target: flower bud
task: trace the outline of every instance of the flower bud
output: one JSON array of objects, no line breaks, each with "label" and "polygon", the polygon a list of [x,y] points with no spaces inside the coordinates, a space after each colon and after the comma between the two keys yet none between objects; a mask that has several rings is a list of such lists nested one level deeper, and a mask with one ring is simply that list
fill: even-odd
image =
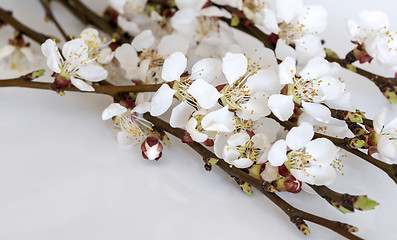
[{"label": "flower bud", "polygon": [[151,160],[155,160],[157,161],[162,155],[163,146],[160,141],[156,136],[148,136],[143,142],[141,146],[142,154],[142,156],[146,159]]}]

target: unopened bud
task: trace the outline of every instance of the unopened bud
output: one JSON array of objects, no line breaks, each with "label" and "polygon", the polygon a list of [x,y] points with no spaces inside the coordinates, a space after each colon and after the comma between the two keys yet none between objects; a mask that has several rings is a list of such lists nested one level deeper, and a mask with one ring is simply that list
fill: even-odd
[{"label": "unopened bud", "polygon": [[158,160],[162,155],[163,146],[158,138],[154,136],[148,136],[142,144],[141,147],[142,152],[142,156],[146,159],[151,160]]},{"label": "unopened bud", "polygon": [[302,182],[298,180],[294,177],[291,174],[290,176],[276,180],[274,184],[277,190],[280,191],[287,191],[293,193],[299,193],[301,190]]}]

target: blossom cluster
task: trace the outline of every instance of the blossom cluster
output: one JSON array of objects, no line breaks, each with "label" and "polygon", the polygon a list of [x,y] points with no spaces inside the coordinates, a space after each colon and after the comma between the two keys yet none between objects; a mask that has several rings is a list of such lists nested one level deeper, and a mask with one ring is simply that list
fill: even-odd
[{"label": "blossom cluster", "polygon": [[[259,179],[270,182],[288,178],[296,182],[291,192],[299,192],[304,184],[327,185],[334,181],[340,168],[340,149],[331,141],[315,132],[341,138],[354,136],[345,121],[332,117],[331,110],[336,109],[352,112],[356,111],[350,100],[350,94],[340,76],[341,68],[339,64],[328,62],[319,34],[326,29],[327,13],[323,7],[316,5],[304,5],[301,0],[255,1],[229,0],[215,0],[210,3],[204,0],[181,1],[175,0],[175,7],[165,17],[146,1],[120,0],[111,0],[109,11],[118,17],[113,20],[127,33],[134,37],[131,43],[122,43],[101,41],[97,30],[90,28],[83,31],[80,36],[65,43],[60,52],[54,40],[47,40],[42,46],[42,51],[47,60],[47,65],[54,73],[55,84],[60,89],[73,85],[83,91],[96,91],[91,83],[105,80],[120,85],[155,85],[159,88],[154,92],[122,95],[103,112],[103,120],[112,119],[119,130],[117,138],[122,145],[140,144],[144,158],[157,161],[163,152],[164,137],[144,117],[144,113],[168,119],[172,127],[185,130],[184,142],[198,142],[212,148],[218,158],[223,159],[232,166],[250,171],[259,167]],[[348,27],[354,41],[365,49],[370,56],[395,71],[397,48],[395,33],[390,33],[387,17],[378,12],[364,12],[360,17],[360,24],[349,19]],[[261,45],[242,44],[231,27],[220,19],[232,19],[232,14],[221,7],[226,5],[244,13],[246,19],[253,22],[270,37],[275,46],[275,52]],[[384,126],[386,112],[382,110],[375,119],[371,139],[373,152],[380,154],[380,159],[390,162],[397,161],[396,119]],[[283,122],[289,122],[294,125],[287,132],[279,125]],[[109,74],[115,69],[121,70],[122,74]]]}]

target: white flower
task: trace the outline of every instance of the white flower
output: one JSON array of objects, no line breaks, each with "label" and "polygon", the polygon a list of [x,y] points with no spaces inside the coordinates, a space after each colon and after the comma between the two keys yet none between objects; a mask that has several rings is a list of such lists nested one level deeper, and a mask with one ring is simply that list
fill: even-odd
[{"label": "white flower", "polygon": [[269,150],[270,144],[268,140],[266,135],[260,133],[255,135],[251,138],[249,134],[245,132],[241,132],[233,135],[227,140],[227,143],[223,150],[223,159],[230,164],[231,164],[238,168],[246,168],[250,167],[253,163],[265,163],[267,160],[267,155]]},{"label": "white flower", "polygon": [[298,127],[293,127],[287,135],[286,140],[279,140],[272,145],[268,155],[269,162],[274,166],[280,166],[284,163],[295,178],[303,182],[316,185],[327,185],[332,183],[336,177],[336,173],[333,166],[333,163],[336,159],[338,150],[332,142],[325,138],[320,138],[313,140],[311,140],[314,134],[313,130],[313,126],[307,123],[303,123]]},{"label": "white flower", "polygon": [[358,23],[353,20],[348,19],[347,24],[348,30],[354,41],[362,45],[368,54],[382,65],[394,71],[397,71],[397,32],[391,32],[388,25],[390,25],[388,16],[384,13],[379,11],[364,11],[359,14],[359,19]]},{"label": "white flower", "polygon": [[80,34],[80,38],[84,41],[88,48],[88,55],[90,59],[95,59],[101,64],[106,64],[113,60],[114,54],[114,52],[108,46],[111,42],[105,43],[107,42],[102,42],[100,38],[99,39],[99,34],[97,30],[92,28],[88,28],[83,30]]},{"label": "white flower", "polygon": [[385,121],[387,112],[387,108],[382,108],[373,119],[374,129],[377,134],[377,147],[378,151],[381,155],[381,159],[386,162],[391,163],[397,163],[397,118],[395,118],[385,125]]},{"label": "white flower", "polygon": [[102,120],[108,120],[113,118],[114,124],[121,130],[117,134],[117,139],[120,144],[124,146],[128,146],[138,144],[142,142],[145,138],[145,134],[144,130],[147,129],[151,130],[151,125],[148,121],[143,118],[136,112],[128,109],[118,103],[112,103],[103,111],[102,116]]},{"label": "white flower", "polygon": [[[279,75],[281,84],[288,84],[288,95],[276,94],[269,97],[269,106],[272,111],[280,120],[285,121],[292,116],[294,108],[294,102],[302,105],[304,112],[306,112],[318,121],[327,122],[330,120],[331,116],[330,110],[321,103],[331,106],[340,105],[345,105],[345,108],[350,107],[348,95],[346,95],[344,83],[339,79],[332,77],[340,71],[340,66],[336,63],[331,63],[320,57],[314,58],[308,62],[304,69],[300,72],[298,78],[296,75],[296,61],[288,56],[279,66]],[[346,103],[340,103],[341,99],[346,101]]]},{"label": "white flower", "polygon": [[0,60],[3,59],[7,59],[8,65],[10,69],[15,70],[13,69],[20,71],[24,70],[29,67],[30,64],[34,63],[35,59],[32,51],[29,45],[30,44],[26,44],[22,37],[17,37],[13,40],[9,40],[8,44],[7,44],[1,48],[0,49]]},{"label": "white flower", "polygon": [[76,39],[66,42],[63,47],[61,55],[54,40],[49,39],[41,45],[43,55],[47,58],[47,64],[50,69],[68,81],[70,80],[74,86],[83,91],[92,91],[96,90],[85,81],[94,82],[100,81],[106,78],[108,74],[106,70],[95,62],[95,59],[89,59],[88,51],[88,47],[82,39]]},{"label": "white flower", "polygon": [[[271,66],[263,66],[258,62],[253,62],[249,67],[249,63],[246,57],[240,53],[234,54],[228,52],[222,60],[222,70],[228,82],[222,91],[223,97],[221,98],[222,102],[232,110],[235,110],[238,116],[243,119],[247,119],[257,120],[261,117],[267,116],[270,112],[270,110],[267,106],[269,96],[273,93],[279,92],[281,88],[280,83],[275,72]],[[274,54],[270,54],[270,56],[274,56]]]}]

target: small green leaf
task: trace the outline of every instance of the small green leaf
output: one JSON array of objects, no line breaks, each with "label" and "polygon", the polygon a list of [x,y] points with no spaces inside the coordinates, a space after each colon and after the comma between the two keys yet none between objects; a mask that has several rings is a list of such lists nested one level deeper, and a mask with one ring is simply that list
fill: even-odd
[{"label": "small green leaf", "polygon": [[348,112],[347,117],[346,115],[346,119],[350,120],[351,122],[362,123],[363,123],[363,119],[364,115],[360,112]]},{"label": "small green leaf", "polygon": [[374,209],[377,205],[380,205],[377,202],[371,199],[364,195],[365,196],[358,196],[354,203],[354,208],[362,211]]},{"label": "small green leaf", "polygon": [[300,224],[302,225],[298,226],[298,228],[301,232],[302,233],[306,236],[309,236],[310,235],[310,231],[309,227],[305,224]]},{"label": "small green leaf", "polygon": [[356,66],[352,65],[354,64],[349,64],[348,66],[347,64],[347,69],[351,71],[356,72],[357,71]]},{"label": "small green leaf", "polygon": [[210,158],[207,163],[208,165],[212,166],[217,164],[219,160],[219,159],[214,158]]},{"label": "small green leaf", "polygon": [[240,19],[237,15],[233,14],[231,21],[231,26],[235,26],[239,25],[240,21]]},{"label": "small green leaf", "polygon": [[32,72],[32,76],[31,77],[32,80],[40,77],[44,74],[45,70],[43,69],[42,69]]},{"label": "small green leaf", "polygon": [[253,191],[252,188],[248,183],[244,182],[243,184],[240,184],[240,187],[244,193],[245,192],[247,195],[251,196]]},{"label": "small green leaf", "polygon": [[326,55],[327,55],[334,58],[339,58],[338,54],[332,50],[327,48],[325,50]]},{"label": "small green leaf", "polygon": [[384,95],[390,103],[395,104],[397,104],[397,97],[396,92],[392,91],[387,91],[383,93],[385,94]]},{"label": "small green leaf", "polygon": [[366,144],[367,143],[363,140],[354,138],[349,141],[349,146],[356,149],[359,149],[365,146]]}]

